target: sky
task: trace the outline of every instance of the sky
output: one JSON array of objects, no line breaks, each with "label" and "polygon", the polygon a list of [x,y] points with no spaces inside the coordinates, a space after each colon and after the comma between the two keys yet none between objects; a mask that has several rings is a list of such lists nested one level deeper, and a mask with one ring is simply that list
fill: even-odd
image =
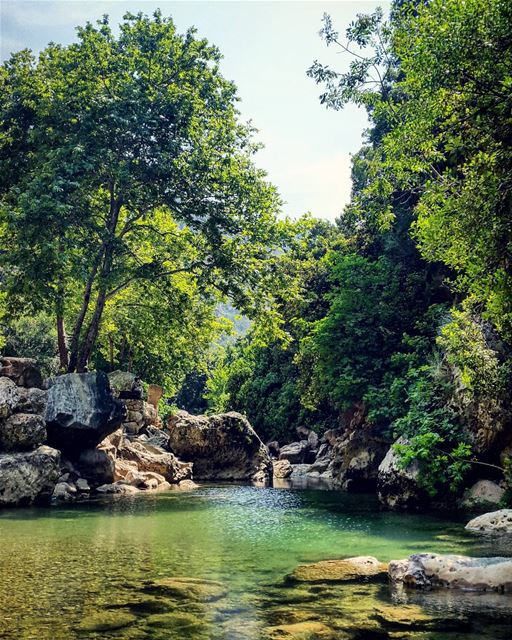
[{"label": "sky", "polygon": [[283,213],[294,217],[309,212],[318,217],[335,220],[351,196],[350,157],[360,147],[367,120],[365,112],[350,105],[340,112],[328,110],[319,103],[320,87],[306,76],[306,71],[315,59],[343,72],[348,66],[348,57],[323,43],[318,35],[324,11],[331,15],[338,31],[342,33],[357,14],[370,12],[380,5],[386,9],[390,3],[370,0],[307,1],[233,0],[183,0],[179,1],[127,0],[0,0],[0,53],[3,61],[13,52],[26,47],[38,52],[50,41],[67,44],[76,39],[75,27],[109,14],[112,25],[118,24],[126,11],[150,13],[159,7],[166,16],[171,14],[181,32],[194,25],[199,34],[218,46],[224,56],[221,67],[224,76],[236,83],[239,91],[241,118],[251,121],[258,130],[257,139],[265,145],[256,158],[256,164],[267,171],[270,181],[276,185],[284,201]]}]

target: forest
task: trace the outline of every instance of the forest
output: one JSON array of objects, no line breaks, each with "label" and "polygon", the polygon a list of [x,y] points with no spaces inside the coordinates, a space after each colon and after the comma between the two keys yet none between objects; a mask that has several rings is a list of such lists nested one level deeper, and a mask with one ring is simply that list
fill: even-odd
[{"label": "forest", "polygon": [[370,121],[362,148],[352,158],[352,200],[333,225],[308,214],[289,220],[280,215],[280,195],[257,165],[253,128],[239,120],[236,87],[221,75],[221,52],[191,30],[182,35],[164,14],[127,14],[117,37],[107,19],[78,28],[78,41],[68,46],[49,44],[37,58],[27,49],[12,54],[0,71],[0,279],[1,349],[4,356],[38,356],[47,373],[128,370],[165,388],[168,406],[209,413],[235,410],[245,414],[264,441],[291,442],[301,426],[322,433],[339,427],[356,407],[373,430],[395,445],[404,464],[419,461],[423,485],[431,495],[461,491],[477,465],[487,465],[494,477],[511,479],[510,451],[496,452],[511,425],[512,356],[512,6],[509,1],[455,0],[395,0],[389,15],[380,10],[356,17],[344,35],[325,14],[320,38],[351,61],[346,73],[313,60],[307,74],[320,91],[318,108],[340,110],[350,102],[366,110]]}]

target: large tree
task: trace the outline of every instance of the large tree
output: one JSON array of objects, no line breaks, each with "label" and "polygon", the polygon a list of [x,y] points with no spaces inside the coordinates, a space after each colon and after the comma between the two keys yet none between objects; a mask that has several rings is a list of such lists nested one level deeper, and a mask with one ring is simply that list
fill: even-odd
[{"label": "large tree", "polygon": [[116,37],[107,19],[78,29],[78,42],[65,47],[51,43],[36,59],[28,49],[13,54],[0,70],[0,231],[3,247],[1,256],[11,308],[21,305],[50,311],[56,317],[61,365],[69,371],[83,371],[91,356],[107,309],[132,287],[137,287],[143,304],[151,287],[157,287],[172,312],[179,313],[179,297],[184,287],[193,287],[197,295],[211,300],[214,289],[231,296],[246,310],[256,309],[255,292],[267,280],[264,263],[280,231],[275,219],[280,200],[251,159],[257,147],[252,141],[252,129],[238,120],[236,87],[219,73],[220,52],[192,31],[179,35],[172,20],[157,12],[151,17],[127,14]]}]

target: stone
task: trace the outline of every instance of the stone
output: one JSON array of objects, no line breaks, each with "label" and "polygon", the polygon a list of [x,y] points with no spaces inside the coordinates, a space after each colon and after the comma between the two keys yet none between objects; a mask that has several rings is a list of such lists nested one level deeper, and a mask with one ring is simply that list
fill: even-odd
[{"label": "stone", "polygon": [[121,391],[131,391],[136,377],[134,373],[117,370],[108,374],[109,381],[112,391],[117,397]]},{"label": "stone", "polygon": [[179,577],[172,577],[168,578],[164,578],[153,581],[146,589],[151,592],[153,591],[176,598],[194,601],[205,602],[213,602],[225,597],[228,592],[226,588],[221,582],[199,578]]},{"label": "stone", "polygon": [[107,450],[100,448],[90,448],[82,451],[79,456],[75,464],[78,471],[85,479],[94,485],[100,485],[114,482],[115,462]]},{"label": "stone", "polygon": [[67,482],[58,482],[55,486],[53,491],[52,498],[56,500],[62,500],[66,501],[75,499],[77,493],[77,489],[74,485]]},{"label": "stone", "polygon": [[469,521],[465,528],[470,531],[486,533],[512,533],[512,509],[504,509],[484,514]]},{"label": "stone", "polygon": [[310,446],[308,440],[300,440],[302,441],[290,443],[280,448],[279,460],[287,460],[293,464],[305,463],[310,450]]},{"label": "stone", "polygon": [[175,486],[176,489],[183,491],[187,491],[194,490],[200,488],[199,485],[192,480],[182,480],[176,485]]},{"label": "stone", "polygon": [[88,493],[86,492],[90,492],[90,488],[89,484],[85,478],[78,478],[76,481],[76,486],[78,490],[78,491]]},{"label": "stone", "polygon": [[291,464],[288,460],[278,460],[273,463],[273,473],[274,477],[279,478],[286,478],[290,476],[293,472],[293,468]]},{"label": "stone", "polygon": [[30,413],[44,415],[46,407],[48,391],[37,388],[25,388],[21,387],[18,388],[19,398],[19,402],[16,411],[24,413]]},{"label": "stone", "polygon": [[192,478],[192,463],[181,462],[175,455],[160,448],[137,440],[131,442],[126,441],[118,451],[118,455],[121,459],[135,462],[139,471],[151,471],[160,474],[170,483],[178,483],[179,481]]},{"label": "stone", "polygon": [[123,494],[127,495],[139,493],[139,489],[133,486],[122,481],[118,481],[118,482],[101,485],[95,488],[98,493],[109,494]]},{"label": "stone", "polygon": [[145,427],[143,436],[148,444],[160,447],[164,449],[169,449],[170,443],[170,437],[167,431],[163,430],[152,425]]},{"label": "stone", "polygon": [[323,623],[318,621],[305,621],[288,624],[284,624],[271,627],[267,627],[264,631],[264,638],[271,640],[315,640],[323,638],[332,639],[336,638],[342,640],[349,636],[342,636],[331,629]]},{"label": "stone", "polygon": [[168,430],[170,436],[169,445],[173,452],[181,458],[194,464],[194,478],[205,480],[251,480],[255,482],[270,481],[272,472],[272,464],[268,450],[245,417],[238,413],[234,412],[210,416],[193,416],[181,410],[169,419]]},{"label": "stone", "polygon": [[314,431],[310,431],[307,438],[308,443],[310,447],[310,449],[315,450],[318,448],[319,440],[318,434]]},{"label": "stone", "polygon": [[49,444],[66,452],[77,453],[86,448],[94,447],[108,435],[116,430],[124,420],[125,410],[123,403],[113,397],[106,374],[101,372],[67,374],[57,377],[49,389],[46,417]]},{"label": "stone", "polygon": [[130,471],[138,471],[138,467],[136,462],[122,459],[116,458],[114,465],[114,481],[123,480]]},{"label": "stone", "polygon": [[85,616],[75,628],[77,630],[81,632],[94,633],[113,631],[125,628],[136,622],[138,617],[128,612],[116,610],[114,611],[101,611]]},{"label": "stone", "polygon": [[163,387],[155,384],[150,384],[148,387],[147,400],[148,404],[152,405],[157,410],[159,402],[163,395]]},{"label": "stone", "polygon": [[0,422],[0,450],[9,451],[20,451],[33,449],[44,443],[47,436],[44,419],[39,415],[31,414],[17,413],[12,415],[8,418]]},{"label": "stone", "polygon": [[375,580],[381,580],[387,577],[388,565],[379,561],[375,558],[371,556],[360,556],[351,558],[336,560],[328,560],[304,565],[300,565],[287,577],[287,581],[292,582],[318,582],[322,583],[339,582],[352,582],[356,581],[368,582],[370,579]]},{"label": "stone", "polygon": [[308,464],[292,464],[292,473],[291,477],[297,478],[298,477],[305,477],[307,473],[308,474],[310,470],[312,465]]},{"label": "stone", "polygon": [[0,419],[8,418],[12,414],[19,403],[20,397],[19,389],[15,383],[10,378],[4,377],[0,377]]},{"label": "stone", "polygon": [[[176,635],[173,637],[191,637],[188,635],[205,629],[205,623],[194,613],[183,611],[175,611],[158,614],[148,616],[146,620],[146,624],[151,627],[166,629],[172,629]],[[184,636],[178,635],[184,633]]]},{"label": "stone", "polygon": [[470,509],[476,508],[487,509],[499,505],[505,493],[505,490],[497,484],[489,480],[479,480],[465,492],[462,501],[461,506]]},{"label": "stone", "polygon": [[[399,455],[392,446],[388,451],[378,468],[377,485],[377,490],[379,501],[387,507],[394,509],[418,507],[427,500],[425,493],[418,487],[418,478],[420,469],[418,463],[414,461],[406,468],[402,467],[399,461]],[[401,437],[394,444],[406,444],[407,440]]]},{"label": "stone", "polygon": [[161,426],[161,422],[159,418],[157,409],[152,405],[148,403],[144,402],[143,409],[142,417],[141,418],[142,422],[145,427],[153,425]]},{"label": "stone", "polygon": [[453,589],[459,589],[475,591],[495,591],[505,593],[512,593],[512,559],[499,557],[489,558],[473,558],[464,556],[423,553],[411,555],[408,559],[389,562],[389,577],[393,583],[401,583],[408,587],[425,588],[443,587]]},{"label": "stone", "polygon": [[269,451],[269,453],[272,457],[277,458],[279,457],[280,450],[280,446],[278,441],[271,441],[266,444],[266,445]]},{"label": "stone", "polygon": [[0,376],[5,376],[11,379],[19,387],[32,387],[43,388],[43,380],[41,372],[37,364],[36,360],[30,358],[10,357],[0,357]]},{"label": "stone", "polygon": [[47,446],[40,446],[34,451],[23,453],[0,454],[0,506],[25,505],[40,501],[49,500],[51,496],[60,474],[60,452]]},{"label": "stone", "polygon": [[310,465],[309,473],[317,473],[321,475],[330,476],[332,475],[330,468],[333,462],[333,451],[331,446],[326,442],[321,444],[314,462]]}]

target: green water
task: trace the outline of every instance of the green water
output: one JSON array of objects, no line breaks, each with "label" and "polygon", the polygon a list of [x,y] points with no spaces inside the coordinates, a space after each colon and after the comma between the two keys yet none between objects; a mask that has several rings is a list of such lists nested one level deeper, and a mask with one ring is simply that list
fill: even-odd
[{"label": "green water", "polygon": [[[271,637],[396,638],[477,638],[510,638],[509,596],[486,596],[486,600],[472,596],[391,594],[387,585],[327,586],[310,585],[300,589],[285,586],[282,579],[300,563],[358,555],[374,555],[383,562],[423,551],[477,555],[512,555],[512,549],[464,533],[463,521],[435,515],[397,514],[380,511],[372,497],[348,495],[335,491],[264,489],[240,486],[212,487],[186,493],[147,494],[107,499],[87,504],[0,512],[0,638],[18,639],[33,638],[186,638],[253,639]],[[361,608],[362,621],[376,603],[398,606],[409,603],[418,609],[460,619],[477,616],[481,625],[449,627],[439,635],[435,622],[407,635],[400,635],[401,625],[348,622],[347,609]],[[218,598],[193,600],[152,590],[152,581],[173,576],[217,581],[226,591]],[[305,620],[326,624],[334,635],[280,635],[271,629],[277,625],[299,623]],[[479,612],[488,611],[496,623],[491,630]]]}]

